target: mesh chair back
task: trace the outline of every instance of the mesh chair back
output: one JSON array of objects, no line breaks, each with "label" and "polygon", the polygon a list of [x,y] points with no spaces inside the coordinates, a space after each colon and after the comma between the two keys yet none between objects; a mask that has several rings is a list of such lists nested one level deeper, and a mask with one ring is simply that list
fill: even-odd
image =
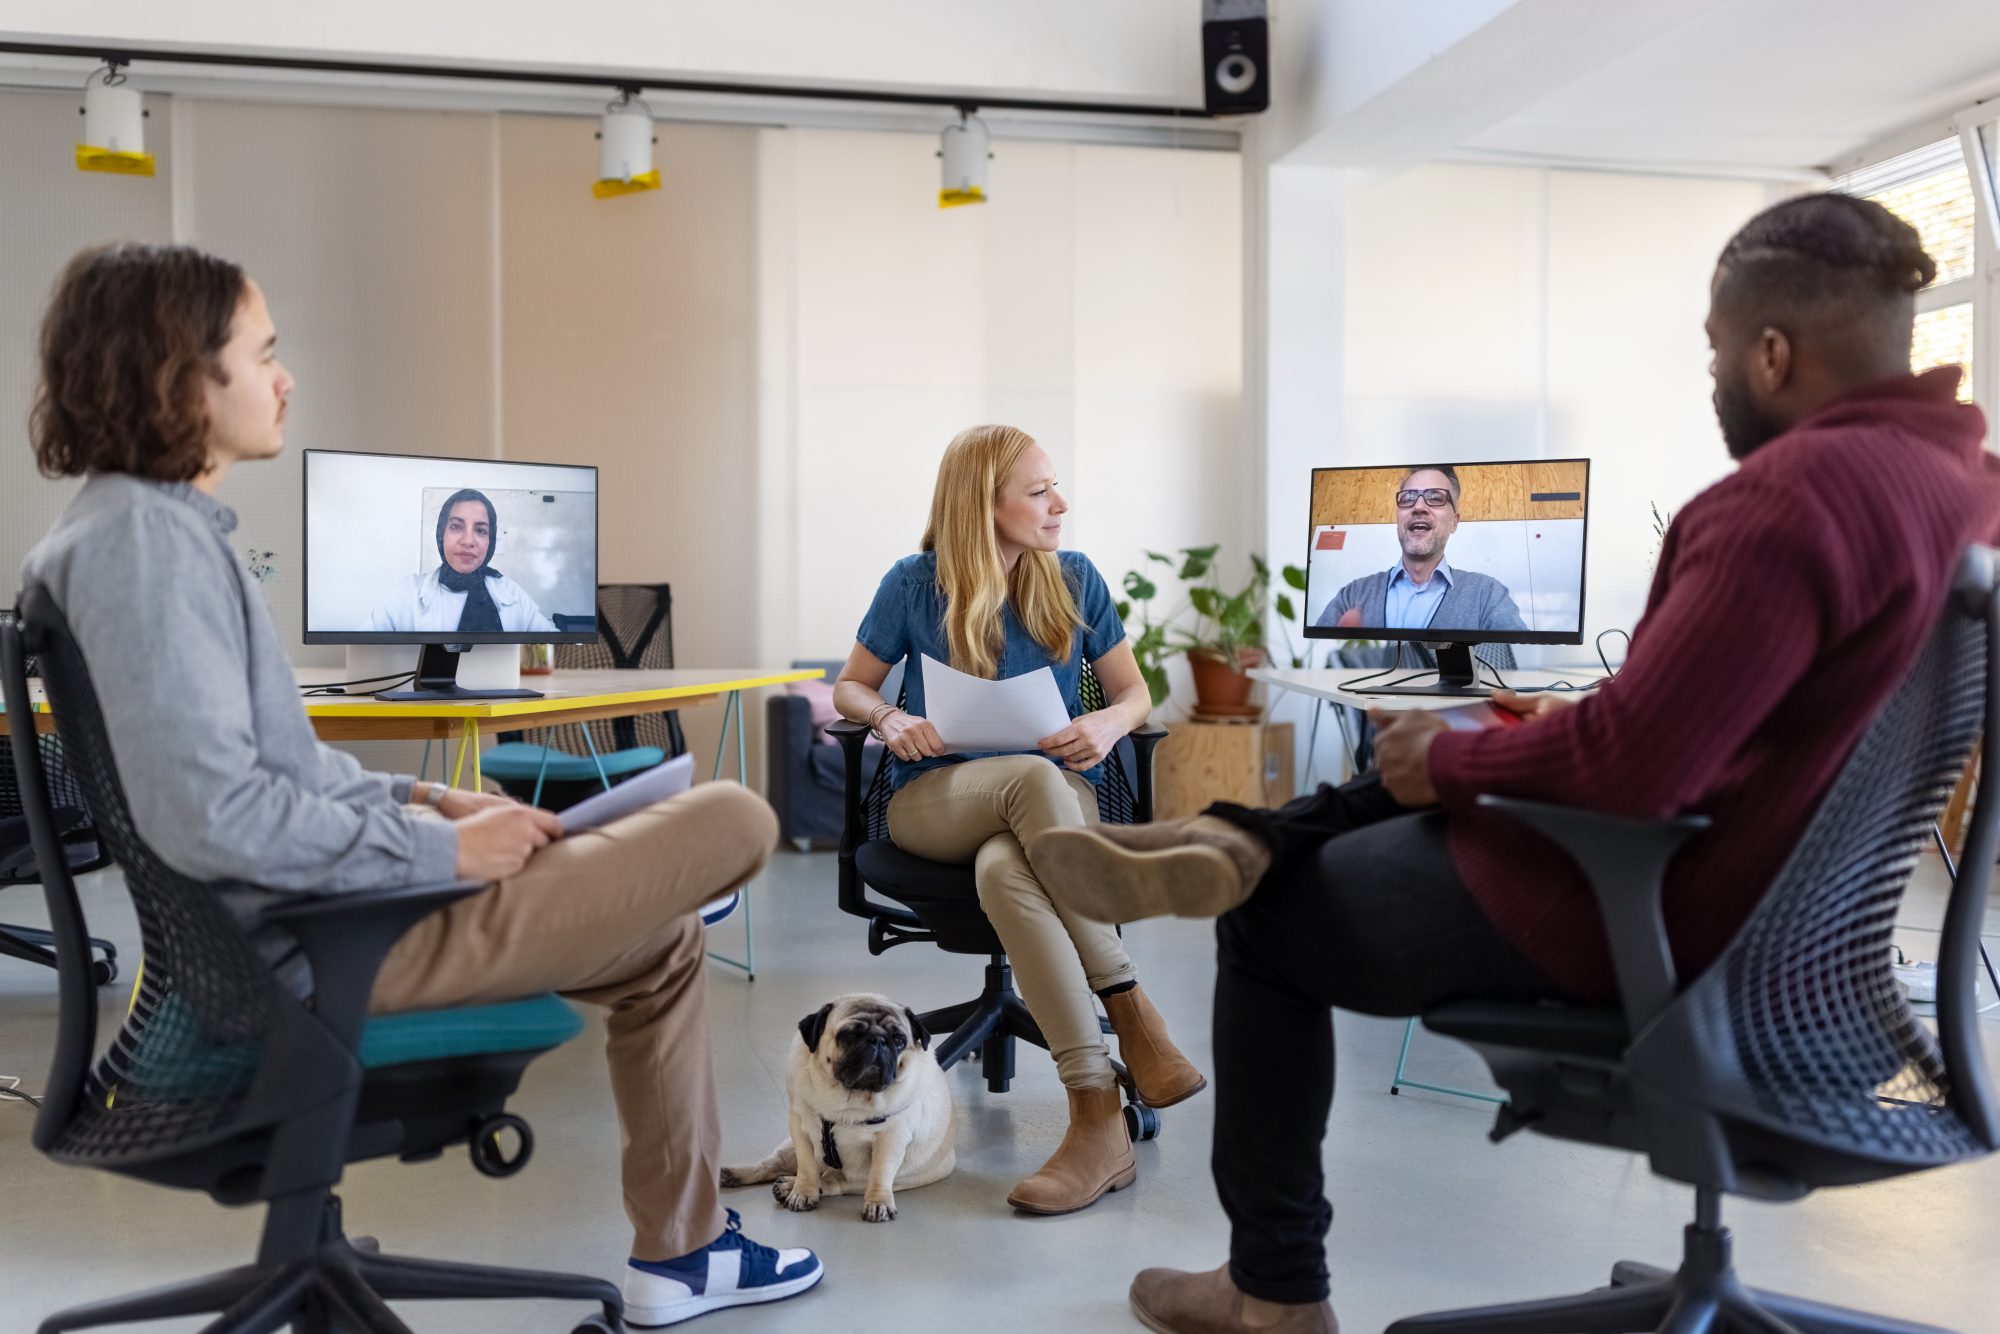
[{"label": "mesh chair back", "polygon": [[[599,584],[597,611],[598,640],[589,643],[556,645],[555,666],[567,669],[671,669],[674,665],[670,584]],[[605,720],[579,725],[590,729],[591,740],[600,752],[654,745],[674,758],[687,750],[677,711],[666,711],[634,717]],[[583,754],[589,749],[571,734],[550,744],[572,753]]]},{"label": "mesh chair back", "polygon": [[[1935,1164],[1983,1153],[1988,1147],[1963,1114],[1965,1097],[1991,1099],[1982,1068],[1952,1070],[1934,1036],[1916,1016],[1892,974],[1891,940],[1903,894],[1936,818],[1972,752],[2000,666],[1989,660],[1988,640],[1996,625],[1990,578],[1977,615],[1955,596],[1908,677],[1865,733],[1776,880],[1723,956],[1681,998],[1698,1028],[1720,1113],[1806,1142],[1891,1163]],[[1982,896],[1993,856],[1986,867],[1963,866],[1960,890]],[[1990,825],[2000,810],[1982,793],[1985,820]]]},{"label": "mesh chair back", "polygon": [[[61,742],[56,735],[44,733],[35,737],[41,760],[42,779],[51,809],[58,814],[58,831],[70,849],[69,862],[71,871],[78,874],[105,866],[109,860],[100,853],[89,823],[88,808],[81,786],[64,760]],[[26,812],[21,782],[9,748],[0,748],[0,819],[17,818]],[[15,625],[16,613],[12,608],[0,609],[0,626]],[[24,677],[36,676],[39,668],[30,656],[23,663]]]},{"label": "mesh chair back", "polygon": [[[232,895],[259,896],[251,886],[196,881],[168,867],[138,834],[122,787],[93,682],[64,618],[43,589],[32,587],[24,594],[19,631],[5,634],[10,656],[23,650],[36,654],[69,769],[97,823],[98,835],[121,868],[137,913],[144,951],[143,983],[121,1031],[93,1066],[95,997],[88,981],[88,949],[65,948],[59,923],[75,909],[75,889],[58,863],[53,876],[41,833],[36,840],[52,917],[58,921],[58,953],[64,991],[63,1026],[36,1143],[59,1160],[107,1167],[148,1160],[229,1137],[254,1123],[272,1124],[319,1090],[297,1090],[292,1098],[271,1099],[252,1087],[265,1037],[273,1025],[280,994],[269,965],[227,907]],[[48,805],[38,755],[19,745],[14,750],[30,812]],[[5,663],[9,713],[26,712],[26,679],[18,659]],[[84,1000],[71,1004],[72,973],[83,981]]]},{"label": "mesh chair back", "polygon": [[[1122,741],[1104,761],[1102,779],[1097,788],[1100,820],[1106,823],[1131,824],[1137,819],[1138,805],[1126,763],[1130,743]],[[863,807],[867,841],[888,838],[887,811],[893,792],[891,788],[891,761],[885,756],[864,796]],[[1078,690],[1081,712],[1089,713],[1106,706],[1105,693],[1089,662],[1084,661]],[[907,693],[907,686],[898,693],[897,704],[902,705]]]}]

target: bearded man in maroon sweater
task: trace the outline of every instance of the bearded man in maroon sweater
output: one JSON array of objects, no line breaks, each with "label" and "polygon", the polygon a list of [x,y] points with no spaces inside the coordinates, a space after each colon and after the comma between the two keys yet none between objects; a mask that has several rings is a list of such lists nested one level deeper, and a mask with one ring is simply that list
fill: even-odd
[{"label": "bearded man in maroon sweater", "polygon": [[1332,1334],[1321,1148],[1334,1086],[1332,1007],[1400,1018],[1454,998],[1612,1000],[1616,992],[1604,930],[1581,871],[1550,842],[1475,805],[1488,792],[1649,819],[1700,811],[1714,823],[1673,862],[1665,892],[1666,924],[1681,977],[1694,978],[1725,946],[1777,872],[1852,748],[1910,667],[1936,619],[1961,550],[2000,533],[2000,482],[1979,409],[1956,402],[1957,369],[1910,374],[1914,294],[1936,275],[1914,229],[1878,205],[1834,193],[1791,199],[1756,216],[1725,247],[1714,276],[1707,324],[1721,433],[1740,469],[1687,504],[1672,525],[1623,671],[1587,697],[1495,697],[1531,726],[1460,733],[1424,711],[1377,716],[1379,771],[1268,811],[1219,804],[1190,822],[1048,833],[1028,851],[1050,892],[1090,917],[1121,922],[1152,915],[1218,916],[1218,976],[1214,1008],[1215,1182],[1232,1226],[1230,1263],[1208,1274],[1148,1269],[1132,1285],[1134,1311],[1164,1334]]}]

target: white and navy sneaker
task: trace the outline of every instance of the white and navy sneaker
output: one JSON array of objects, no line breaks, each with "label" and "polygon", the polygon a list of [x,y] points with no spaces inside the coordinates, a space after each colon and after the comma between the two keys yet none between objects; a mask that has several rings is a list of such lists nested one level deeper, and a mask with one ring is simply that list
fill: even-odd
[{"label": "white and navy sneaker", "polygon": [[661,1262],[630,1260],[624,1281],[625,1323],[633,1328],[656,1328],[680,1323],[717,1310],[790,1298],[814,1286],[825,1275],[821,1262],[811,1250],[800,1248],[780,1250],[755,1243],[742,1235],[740,1214],[730,1208],[724,1233],[707,1247],[677,1259]]}]

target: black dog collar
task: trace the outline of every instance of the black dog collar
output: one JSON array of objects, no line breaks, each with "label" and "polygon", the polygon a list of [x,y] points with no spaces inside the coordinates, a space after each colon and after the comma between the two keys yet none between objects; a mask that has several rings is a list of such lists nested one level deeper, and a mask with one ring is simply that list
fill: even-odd
[{"label": "black dog collar", "polygon": [[[824,1164],[828,1169],[836,1171],[843,1170],[843,1164],[837,1149],[834,1137],[835,1122],[822,1117],[822,1156]],[[880,1125],[886,1122],[890,1116],[879,1116],[859,1122],[842,1122],[838,1124]]]}]

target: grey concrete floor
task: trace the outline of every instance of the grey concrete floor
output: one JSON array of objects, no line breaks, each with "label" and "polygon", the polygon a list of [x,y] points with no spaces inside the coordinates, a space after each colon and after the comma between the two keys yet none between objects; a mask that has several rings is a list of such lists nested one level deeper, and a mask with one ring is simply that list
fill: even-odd
[{"label": "grey concrete floor", "polygon": [[[1144,1265],[1210,1268],[1224,1259],[1227,1231],[1206,1169],[1213,1100],[1207,1094],[1166,1113],[1163,1137],[1139,1148],[1140,1182],[1078,1215],[1044,1220],[1014,1215],[1003,1198],[1060,1140],[1065,1100],[1046,1055],[1024,1048],[1012,1091],[990,1096],[970,1061],[949,1074],[963,1116],[959,1168],[947,1181],[901,1196],[898,1222],[866,1225],[851,1198],[799,1217],[781,1211],[762,1188],[728,1194],[758,1241],[816,1247],[829,1267],[822,1287],[797,1301],[704,1318],[693,1329],[896,1331],[1137,1330],[1123,1303],[1129,1277]],[[1601,1283],[1620,1257],[1673,1263],[1692,1195],[1652,1176],[1637,1158],[1524,1136],[1491,1146],[1485,1105],[1419,1091],[1388,1096],[1402,1024],[1341,1015],[1339,1092],[1324,1152],[1336,1214],[1330,1239],[1336,1305],[1348,1334],[1371,1331],[1416,1310],[1578,1291]],[[595,1016],[590,1033],[534,1064],[514,1104],[538,1132],[536,1159],[519,1178],[493,1182],[474,1173],[462,1155],[415,1167],[380,1162],[356,1167],[342,1188],[351,1233],[376,1235],[393,1252],[616,1275],[630,1238],[618,1203],[617,1134]],[[1982,1334],[2000,1331],[2000,1157],[1970,1166],[1815,1196],[1795,1206],[1730,1204],[1742,1268],[1752,1283]],[[835,909],[832,856],[782,852],[755,888],[758,979],[715,966],[710,987],[726,1160],[758,1158],[783,1134],[782,1071],[798,1018],[842,990],[880,990],[921,1010],[973,995],[981,963],[912,945],[870,959],[860,923]],[[31,1149],[29,1109],[0,1103],[0,1329],[26,1329],[55,1308],[249,1261],[261,1214],[219,1208],[204,1197],[52,1165]],[[1138,923],[1127,935],[1143,979],[1191,1057],[1209,1059],[1210,934],[1203,923]],[[50,974],[0,959],[0,1073],[40,1087],[55,1019]],[[404,1307],[417,1329],[489,1334],[568,1331],[574,1310],[555,1304]],[[1475,1056],[1449,1042],[1419,1034],[1410,1076],[1430,1082],[1489,1088]],[[1905,951],[1933,956],[1942,876],[1928,861],[1905,911]],[[93,928],[136,953],[136,930],[117,881],[100,875],[85,891]],[[0,896],[0,919],[36,921],[33,890]],[[741,937],[735,922],[716,928],[716,946],[737,953]],[[2000,1060],[2000,1011],[1987,1015],[1988,1046]],[[193,1331],[193,1320],[148,1328]]]}]

